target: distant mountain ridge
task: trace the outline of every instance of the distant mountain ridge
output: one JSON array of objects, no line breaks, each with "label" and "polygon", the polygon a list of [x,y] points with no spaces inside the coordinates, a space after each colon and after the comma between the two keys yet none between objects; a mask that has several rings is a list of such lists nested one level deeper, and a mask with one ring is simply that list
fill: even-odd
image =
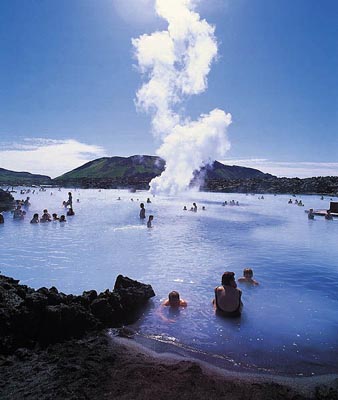
[{"label": "distant mountain ridge", "polygon": [[52,180],[49,176],[29,173],[30,172],[17,172],[1,168],[0,167],[0,184],[7,185],[28,185],[35,184],[40,185],[47,184],[51,184]]},{"label": "distant mountain ridge", "polygon": [[[89,162],[54,179],[58,182],[66,183],[72,181],[87,179],[93,180],[112,179],[123,181],[124,180],[128,181],[137,179],[150,182],[154,178],[162,173],[165,168],[165,161],[159,157],[146,155],[136,155],[129,157],[104,157]],[[215,160],[212,166],[203,167],[200,171],[196,171],[195,178],[196,179],[203,175],[206,179],[240,179],[261,178],[271,176],[255,169],[243,167],[225,165]]]},{"label": "distant mountain ridge", "polygon": [[[130,157],[104,157],[89,162],[54,179],[44,175],[33,174],[26,172],[15,172],[0,168],[0,185],[9,185],[13,186],[24,185],[49,185],[70,187],[95,188],[119,188],[148,189],[150,180],[161,174],[165,167],[165,161],[159,157],[144,155],[135,155]],[[226,193],[253,193],[326,194],[338,197],[338,176],[316,177],[302,179],[296,178],[278,178],[255,169],[237,166],[229,166],[216,161],[211,165],[204,167],[199,171],[195,171],[192,184],[200,185],[201,190]]]}]

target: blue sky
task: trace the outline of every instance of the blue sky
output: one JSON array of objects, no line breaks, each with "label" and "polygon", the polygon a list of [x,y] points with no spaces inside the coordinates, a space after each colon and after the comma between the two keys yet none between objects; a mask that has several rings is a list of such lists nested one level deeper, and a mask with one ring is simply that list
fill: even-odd
[{"label": "blue sky", "polygon": [[[1,0],[0,6],[0,167],[15,170],[24,170],[56,176],[92,159],[105,155],[155,154],[160,144],[152,135],[149,115],[136,111],[134,100],[142,81],[135,65],[131,40],[145,33],[166,29],[166,25],[152,10],[152,0]],[[216,107],[232,114],[233,122],[228,131],[231,148],[223,159],[228,163],[253,167],[279,175],[290,176],[338,175],[338,23],[338,1],[331,0],[201,0],[196,8],[202,17],[217,27],[215,32],[219,45],[217,61],[213,63],[208,79],[208,88],[204,93],[186,99],[183,106],[186,115],[194,119]]]}]

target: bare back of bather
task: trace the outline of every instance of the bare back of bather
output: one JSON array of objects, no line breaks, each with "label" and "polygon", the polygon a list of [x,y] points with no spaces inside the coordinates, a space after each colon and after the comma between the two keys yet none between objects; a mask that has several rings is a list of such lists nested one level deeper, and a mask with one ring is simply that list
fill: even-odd
[{"label": "bare back of bather", "polygon": [[228,313],[238,312],[240,311],[241,297],[241,292],[239,289],[229,286],[220,286],[215,289],[215,294],[216,306],[218,310]]}]

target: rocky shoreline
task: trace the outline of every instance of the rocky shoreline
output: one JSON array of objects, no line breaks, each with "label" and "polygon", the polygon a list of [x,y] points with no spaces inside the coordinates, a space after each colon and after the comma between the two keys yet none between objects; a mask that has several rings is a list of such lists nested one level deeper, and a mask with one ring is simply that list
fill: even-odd
[{"label": "rocky shoreline", "polygon": [[[284,399],[301,400],[305,399],[332,400],[338,397],[338,380],[333,377],[322,382],[310,382],[306,377],[303,384],[298,386],[278,379],[242,376],[229,373],[225,375],[215,369],[209,369],[195,361],[162,358],[139,348],[132,339],[117,339],[107,327],[112,326],[121,326],[137,317],[137,313],[148,299],[154,295],[152,287],[119,275],[112,291],[108,290],[99,294],[92,290],[85,292],[80,296],[68,295],[58,292],[56,288],[43,288],[35,290],[24,285],[19,285],[19,281],[0,275],[0,396],[1,400],[18,399],[103,399],[171,399],[176,397],[180,399]],[[128,329],[123,327],[115,329],[115,335],[128,336]]]},{"label": "rocky shoreline", "polygon": [[43,346],[75,338],[80,338],[89,332],[98,331],[110,327],[117,327],[132,321],[147,300],[155,295],[151,286],[130,279],[121,275],[117,276],[113,291],[108,290],[99,294],[94,290],[86,291],[81,295],[77,296],[60,292],[54,287],[35,290],[25,285],[20,285],[18,280],[0,274],[0,354],[7,355],[11,354],[19,348],[34,348],[37,344]]}]

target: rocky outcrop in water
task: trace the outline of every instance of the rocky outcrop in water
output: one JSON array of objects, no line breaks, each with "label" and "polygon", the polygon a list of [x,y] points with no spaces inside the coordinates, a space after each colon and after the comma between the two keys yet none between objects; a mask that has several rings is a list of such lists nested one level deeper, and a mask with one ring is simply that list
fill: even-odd
[{"label": "rocky outcrop in water", "polygon": [[86,291],[80,296],[62,294],[54,287],[48,289],[44,287],[35,290],[25,285],[20,285],[18,281],[0,274],[0,354],[9,354],[19,347],[32,347],[37,343],[45,345],[73,338],[79,338],[88,332],[109,327],[117,327],[124,323],[132,321],[138,311],[147,300],[155,295],[151,286],[130,279],[121,275],[118,276],[113,291],[108,290],[99,294],[94,290]]},{"label": "rocky outcrop in water", "polygon": [[0,212],[5,211],[11,210],[14,206],[14,199],[12,195],[8,192],[1,189],[0,190]]}]

